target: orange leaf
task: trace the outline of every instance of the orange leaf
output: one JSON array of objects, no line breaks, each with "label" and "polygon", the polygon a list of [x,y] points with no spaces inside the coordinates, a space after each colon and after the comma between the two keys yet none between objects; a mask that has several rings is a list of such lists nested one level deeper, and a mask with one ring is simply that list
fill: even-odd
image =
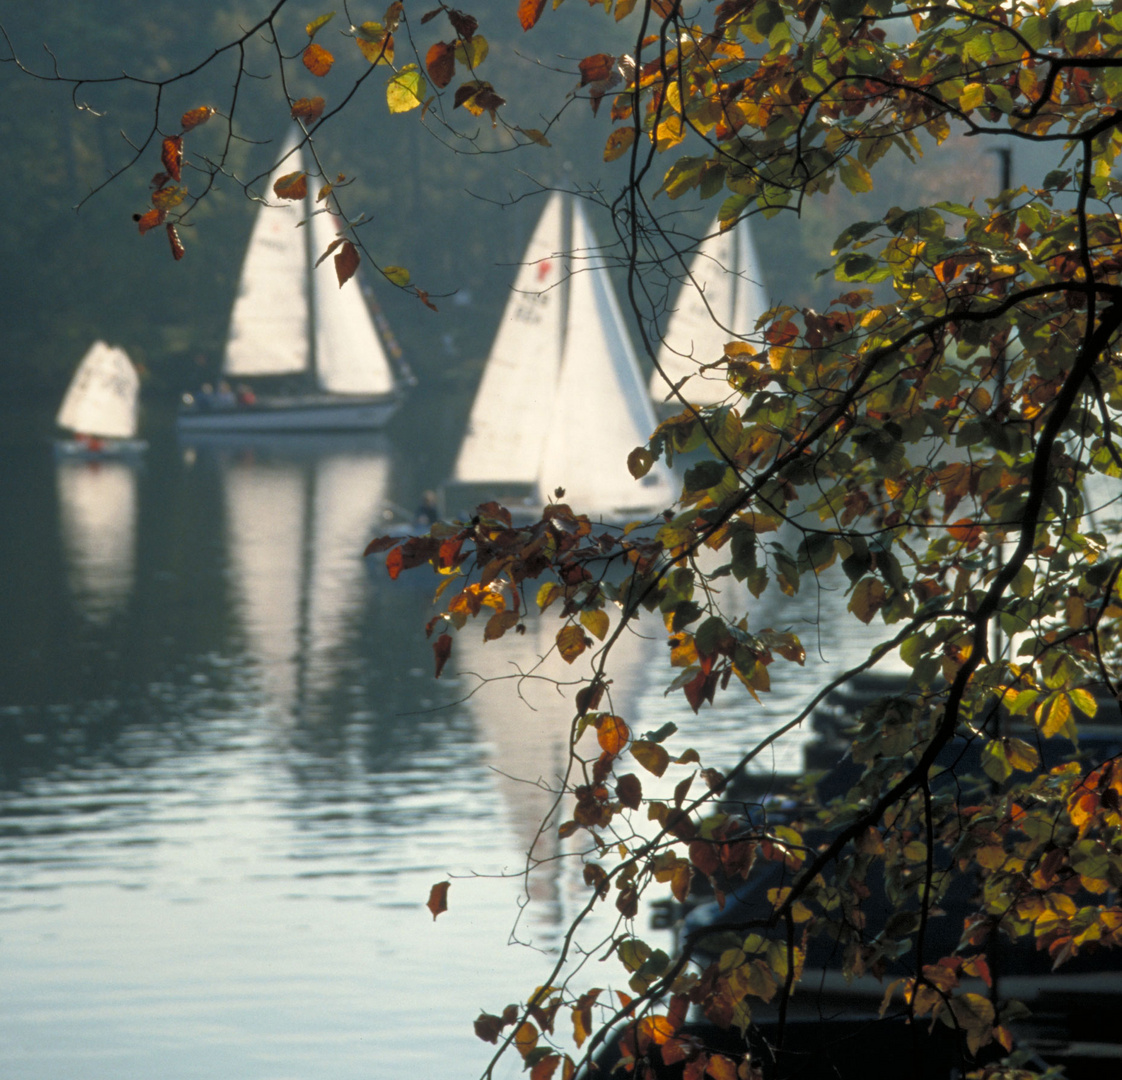
[{"label": "orange leaf", "polygon": [[447,895],[450,884],[447,880],[433,885],[430,891],[430,895],[426,905],[433,915],[434,922],[438,915],[448,910],[447,899]]},{"label": "orange leaf", "polygon": [[550,1054],[537,1061],[531,1069],[530,1080],[550,1080],[561,1060],[560,1055],[554,1054]]},{"label": "orange leaf", "polygon": [[162,143],[161,159],[165,170],[170,178],[179,181],[181,177],[181,169],[183,154],[183,141],[182,136],[166,137]]},{"label": "orange leaf", "polygon": [[738,1080],[736,1063],[729,1058],[722,1054],[713,1054],[709,1059],[706,1069],[706,1074],[714,1080]]},{"label": "orange leaf", "polygon": [[205,106],[201,106],[184,113],[181,118],[181,126],[184,133],[207,122],[217,112],[213,107]]},{"label": "orange leaf", "polygon": [[626,746],[630,736],[629,730],[623,719],[617,716],[605,714],[596,721],[597,735],[598,742],[604,752],[614,756],[619,754]]},{"label": "orange leaf", "polygon": [[334,62],[334,57],[328,50],[313,42],[306,47],[303,54],[303,62],[306,68],[314,75],[318,77],[323,77],[329,72]]},{"label": "orange leaf", "polygon": [[360,263],[360,256],[353,243],[349,240],[344,242],[334,257],[336,273],[340,287],[354,275]]},{"label": "orange leaf", "polygon": [[174,260],[178,261],[184,257],[185,253],[185,249],[180,239],[175,226],[171,224],[166,224],[166,231]]},{"label": "orange leaf", "polygon": [[430,47],[426,56],[426,68],[430,79],[437,88],[442,89],[450,83],[453,77],[455,64],[454,56],[455,48],[452,43],[438,42]]},{"label": "orange leaf", "polygon": [[524,31],[531,29],[538,21],[545,7],[545,0],[520,0],[518,12],[519,21]]},{"label": "orange leaf", "polygon": [[444,667],[451,654],[453,641],[450,635],[446,634],[442,634],[433,645],[433,649],[435,660],[435,677],[439,678]]},{"label": "orange leaf", "polygon": [[308,123],[313,123],[318,120],[324,111],[326,103],[323,97],[318,96],[313,98],[301,98],[292,105],[291,110],[292,119],[301,119]]},{"label": "orange leaf", "polygon": [[293,172],[280,177],[273,185],[274,194],[280,198],[295,201],[303,200],[307,195],[307,175],[303,172]]},{"label": "orange leaf", "polygon": [[143,215],[137,218],[139,231],[142,235],[153,228],[163,224],[166,217],[166,210],[158,208],[152,208]]}]

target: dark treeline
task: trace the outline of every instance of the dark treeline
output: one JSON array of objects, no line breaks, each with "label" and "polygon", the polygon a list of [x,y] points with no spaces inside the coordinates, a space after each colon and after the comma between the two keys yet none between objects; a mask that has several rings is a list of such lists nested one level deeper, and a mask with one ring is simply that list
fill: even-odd
[{"label": "dark treeline", "polygon": [[[180,229],[188,255],[173,263],[161,229],[140,237],[132,218],[147,207],[149,181],[159,167],[158,145],[152,143],[135,166],[103,188],[106,178],[130,162],[155,121],[155,92],[139,83],[87,83],[78,87],[30,78],[11,63],[0,65],[5,108],[0,114],[6,166],[0,175],[3,314],[0,383],[6,394],[58,393],[88,342],[99,336],[124,346],[145,371],[147,393],[172,395],[217,371],[242,255],[256,208],[241,186],[264,173],[290,121],[273,50],[260,34],[249,46],[228,151],[216,182]],[[602,148],[611,126],[606,106],[594,117],[587,101],[572,97],[581,56],[597,51],[623,51],[632,31],[581,5],[566,5],[523,36],[513,5],[489,1],[473,10],[491,47],[480,73],[509,101],[502,114],[509,124],[548,130],[549,147],[531,145],[512,151],[509,135],[443,101],[421,126],[418,111],[391,117],[385,105],[386,68],[367,78],[343,114],[322,126],[315,142],[329,176],[341,171],[354,182],[344,192],[347,215],[365,214],[362,239],[381,265],[404,265],[441,310],[435,315],[412,296],[367,273],[413,368],[426,385],[466,406],[541,201],[528,196],[544,184],[616,192],[622,166],[603,163]],[[103,0],[95,7],[68,0],[45,6],[0,0],[0,21],[21,61],[35,72],[96,79],[128,74],[159,80],[194,67],[270,12],[275,0],[235,0],[207,11],[164,0],[138,7],[123,0]],[[754,225],[765,258],[766,287],[777,302],[819,303],[837,288],[814,278],[853,198],[835,192],[797,217],[788,213]],[[197,155],[218,161],[224,150],[238,56],[232,52],[164,91],[158,119],[163,134],[175,133],[182,111],[211,104],[223,115],[188,136],[185,180],[194,194],[207,186]],[[368,66],[349,37],[342,10],[316,37],[338,57],[326,79],[316,80],[294,59],[287,68],[291,93],[339,100]],[[952,184],[951,197],[967,198],[990,185],[994,163],[983,159],[953,174],[923,174],[922,185]],[[303,2],[286,7],[276,21],[283,53],[296,58],[307,41],[304,26],[322,10]],[[665,209],[687,209],[682,226],[696,233],[707,227],[717,201],[699,210],[692,194]],[[421,27],[419,10],[408,11],[419,51],[452,32],[437,19]],[[906,198],[917,177],[901,174],[897,199]],[[399,34],[398,65],[409,60],[405,35]],[[351,17],[379,20],[382,11],[369,9]]]}]

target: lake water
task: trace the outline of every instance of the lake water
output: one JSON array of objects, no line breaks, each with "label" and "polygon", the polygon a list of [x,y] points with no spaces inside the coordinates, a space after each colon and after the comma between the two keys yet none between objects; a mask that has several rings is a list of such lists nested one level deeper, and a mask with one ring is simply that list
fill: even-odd
[{"label": "lake water", "polygon": [[[482,1009],[498,1012],[542,981],[565,914],[582,894],[578,868],[541,871],[531,881],[532,904],[519,918],[524,854],[550,798],[523,780],[556,775],[567,709],[546,684],[508,680],[475,693],[470,669],[505,674],[531,668],[544,640],[538,633],[460,648],[456,668],[436,682],[423,626],[432,611],[428,588],[392,582],[360,554],[392,505],[412,506],[439,477],[421,475],[393,438],[290,440],[273,444],[180,446],[169,426],[158,428],[142,465],[55,463],[39,419],[8,425],[0,477],[0,598],[0,1075],[7,1080],[134,1080],[223,1077],[245,1080],[346,1080],[376,1076],[471,1077],[483,1070],[493,1048],[475,1039],[471,1022]],[[776,673],[775,699],[764,709],[739,694],[693,718],[679,696],[665,698],[664,643],[634,639],[613,688],[615,706],[642,732],[674,718],[708,764],[725,765],[813,688],[813,680]],[[804,605],[752,623],[804,631],[808,649],[838,669],[845,650],[836,618],[806,634]],[[425,906],[431,884],[452,877],[449,911],[434,922]],[[768,761],[784,771],[799,767],[798,738]],[[595,979],[623,984],[614,962]]]}]

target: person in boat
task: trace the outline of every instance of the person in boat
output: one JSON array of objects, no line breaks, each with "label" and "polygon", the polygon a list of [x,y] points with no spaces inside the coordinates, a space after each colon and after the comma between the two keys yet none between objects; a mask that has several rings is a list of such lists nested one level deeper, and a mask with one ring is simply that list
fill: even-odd
[{"label": "person in boat", "polygon": [[239,407],[250,407],[256,404],[256,396],[251,387],[245,384],[240,384],[236,390],[236,400]]},{"label": "person in boat", "polygon": [[219,385],[213,399],[213,407],[217,409],[232,409],[236,407],[238,403],[237,397],[228,382],[222,381]]}]

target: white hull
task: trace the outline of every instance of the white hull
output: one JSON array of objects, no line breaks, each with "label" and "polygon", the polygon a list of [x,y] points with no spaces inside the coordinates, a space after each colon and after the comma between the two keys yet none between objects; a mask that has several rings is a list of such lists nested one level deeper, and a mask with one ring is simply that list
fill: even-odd
[{"label": "white hull", "polygon": [[259,399],[254,405],[212,409],[186,409],[179,414],[178,427],[182,433],[289,433],[335,431],[371,431],[383,428],[400,406],[399,395],[392,394],[373,397],[305,399]]}]

